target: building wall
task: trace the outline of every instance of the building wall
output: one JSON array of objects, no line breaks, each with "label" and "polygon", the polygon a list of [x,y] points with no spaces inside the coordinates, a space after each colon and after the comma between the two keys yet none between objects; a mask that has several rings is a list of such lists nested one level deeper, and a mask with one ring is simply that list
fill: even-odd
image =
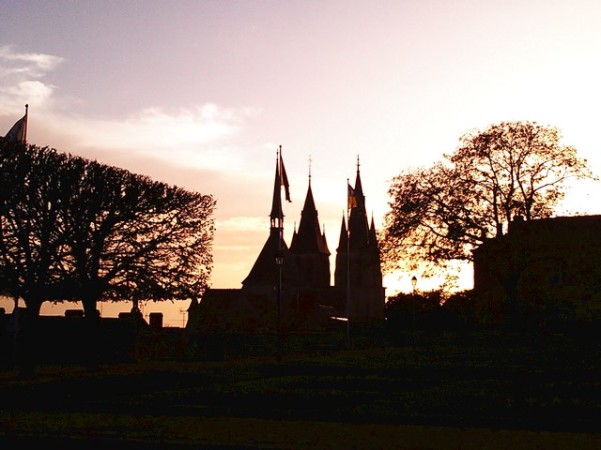
[{"label": "building wall", "polygon": [[589,321],[601,319],[601,215],[551,218],[524,222],[519,220],[514,222],[505,236],[491,239],[474,252],[474,288],[477,298],[477,315],[482,323],[496,323],[506,318],[511,300],[515,300],[522,317],[543,323],[553,320],[566,320]]}]

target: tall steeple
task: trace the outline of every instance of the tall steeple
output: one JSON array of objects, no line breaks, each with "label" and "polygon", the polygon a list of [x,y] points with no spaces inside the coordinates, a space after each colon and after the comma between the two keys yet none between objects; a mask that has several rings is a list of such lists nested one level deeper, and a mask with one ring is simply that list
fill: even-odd
[{"label": "tall steeple", "polygon": [[[321,227],[314,197],[311,169],[309,164],[308,186],[300,220],[294,227],[290,248],[283,239],[284,221],[282,187],[285,187],[286,198],[289,202],[288,181],[282,159],[282,152],[280,146],[277,151],[276,166],[270,215],[270,229],[269,236],[247,277],[242,282],[241,296],[253,304],[263,298],[269,306],[273,303],[275,287],[280,285],[285,314],[298,314],[297,319],[301,320],[311,306],[324,305],[334,308],[337,315],[346,315],[354,322],[380,321],[384,317],[385,290],[382,284],[379,254],[373,217],[370,224],[367,217],[358,156],[354,189],[347,178],[348,198],[347,211],[343,211],[340,238],[336,252],[336,263],[333,287],[331,282],[330,257],[325,232]],[[283,263],[280,267],[275,264],[283,256]]]},{"label": "tall steeple", "polygon": [[329,255],[328,245],[324,245],[324,236],[321,231],[319,222],[318,213],[315,204],[311,183],[311,174],[309,170],[308,188],[303,208],[301,212],[301,217],[299,227],[293,238],[291,245],[291,251],[300,252],[310,252],[325,253]]},{"label": "tall steeple", "polygon": [[348,234],[348,230],[347,230],[345,213],[343,211],[338,246],[336,250],[335,280],[335,286],[342,287],[346,287],[348,278],[347,255],[349,249]]},{"label": "tall steeple", "polygon": [[290,250],[294,256],[297,264],[306,282],[308,287],[326,287],[330,285],[330,273],[329,258],[330,254],[325,236],[320,229],[318,214],[314,200],[311,183],[311,169],[309,166],[309,174],[308,187],[304,205],[301,214],[301,218],[298,230],[294,235],[291,243]]},{"label": "tall steeple", "polygon": [[290,202],[290,196],[288,180],[282,157],[282,149],[280,145],[276,153],[276,163],[274,184],[272,206],[270,215],[271,223],[271,228],[283,228],[284,222],[284,215],[282,206],[281,189],[283,187],[285,188],[286,200]]},{"label": "tall steeple", "polygon": [[262,249],[249,274],[242,282],[243,286],[262,285],[273,286],[276,280],[276,272],[275,267],[276,255],[284,257],[283,270],[283,276],[284,282],[288,282],[292,284],[299,284],[298,271],[290,257],[289,250],[284,240],[283,234],[284,224],[284,215],[282,205],[281,189],[284,187],[286,200],[290,202],[290,196],[288,180],[282,157],[282,149],[280,145],[276,153],[276,162],[274,184],[270,217],[270,234]]},{"label": "tall steeple", "polygon": [[360,167],[359,156],[357,156],[356,173],[356,178],[355,182],[354,193],[356,200],[356,207],[351,208],[349,212],[348,230],[349,234],[349,246],[351,250],[356,250],[362,248],[367,244],[369,235],[369,228],[365,204],[365,197],[363,192],[360,171]]},{"label": "tall steeple", "polygon": [[335,287],[344,292],[346,299],[346,314],[350,322],[380,320],[384,317],[385,290],[382,284],[382,277],[379,250],[377,243],[377,236],[373,220],[370,226],[367,218],[365,201],[360,172],[359,156],[357,159],[357,166],[355,184],[353,188],[347,179],[348,196],[347,200],[348,216],[343,216],[339,244],[337,249],[334,279]]},{"label": "tall steeple", "polygon": [[343,287],[346,283],[347,277],[352,285],[356,287],[370,287],[381,286],[382,278],[380,265],[379,250],[373,218],[370,226],[367,216],[361,178],[359,156],[357,156],[356,176],[354,188],[349,186],[349,191],[354,197],[353,202],[349,201],[348,222],[348,229],[345,224],[344,217],[341,227],[340,243],[337,251],[335,277],[335,285]]}]

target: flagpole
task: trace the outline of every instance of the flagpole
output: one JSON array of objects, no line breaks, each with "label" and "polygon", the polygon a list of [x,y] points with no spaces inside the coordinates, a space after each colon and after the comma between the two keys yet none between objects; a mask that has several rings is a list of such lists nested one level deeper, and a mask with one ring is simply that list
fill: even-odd
[{"label": "flagpole", "polygon": [[[276,361],[281,363],[282,353],[281,319],[281,305],[282,301],[281,297],[282,283],[282,267],[283,263],[282,246],[283,220],[281,217],[277,227],[278,239],[276,251],[277,279],[277,306],[277,323],[276,332],[277,336],[276,349]],[[277,167],[279,178],[280,177],[278,190],[281,197],[281,189],[283,182],[281,150],[281,144],[277,151]]]},{"label": "flagpole", "polygon": [[25,104],[25,119],[24,126],[23,139],[25,146],[27,143],[27,133],[28,115],[28,111],[29,105],[27,104]]},{"label": "flagpole", "polygon": [[282,293],[284,254],[283,253],[283,212],[281,208],[281,186],[285,188],[286,201],[290,201],[289,187],[287,177],[283,163],[281,144],[276,151],[277,155],[276,176],[279,176],[277,191],[278,201],[280,210],[279,212],[280,216],[277,225],[277,242],[275,260],[277,268],[277,284],[276,288],[277,304],[276,318],[277,322],[276,327],[277,340],[276,345],[276,362],[281,362],[283,355],[282,328]]},{"label": "flagpole", "polygon": [[348,190],[350,185],[348,177],[347,179],[347,222],[346,257],[346,281],[347,285],[346,288],[346,313],[347,317],[346,330],[346,343],[348,351],[351,347],[350,334],[350,323],[351,319],[350,315],[351,309],[350,305],[351,299],[350,286],[351,288],[350,279],[350,209],[348,199]]}]

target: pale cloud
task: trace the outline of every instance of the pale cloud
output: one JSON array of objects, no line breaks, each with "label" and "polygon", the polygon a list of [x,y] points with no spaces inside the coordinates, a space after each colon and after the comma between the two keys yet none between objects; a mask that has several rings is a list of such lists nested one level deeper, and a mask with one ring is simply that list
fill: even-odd
[{"label": "pale cloud", "polygon": [[175,166],[208,170],[240,171],[248,157],[241,147],[232,142],[245,128],[247,121],[257,117],[260,111],[253,108],[226,108],[213,103],[209,103],[170,110],[154,106],[133,112],[122,118],[106,118],[75,116],[58,106],[78,100],[57,97],[57,87],[40,80],[64,61],[62,57],[38,53],[18,53],[11,46],[3,45],[0,50],[0,116],[18,117],[26,103],[35,108],[36,127],[29,130],[30,141],[46,145],[83,156],[120,152],[130,161],[138,159],[149,159]]},{"label": "pale cloud", "polygon": [[80,154],[94,149],[98,153],[103,151],[120,152],[129,159],[141,158],[167,162],[171,165],[209,170],[229,169],[235,170],[243,165],[244,152],[231,141],[239,135],[249,114],[248,111],[224,108],[214,104],[205,104],[182,109],[172,112],[156,107],[145,109],[129,116],[122,120],[79,117],[55,117],[45,125],[57,140],[63,141],[65,146]]},{"label": "pale cloud", "polygon": [[[228,108],[212,103],[200,104],[171,110],[155,106],[132,112],[124,117],[113,118],[78,116],[64,107],[65,103],[73,103],[79,99],[65,98],[56,87],[43,81],[43,77],[64,60],[59,57],[30,53],[17,54],[9,47],[0,45],[0,116],[5,116],[8,127],[20,116],[23,107],[26,103],[31,105],[29,137],[30,142],[55,148],[62,151],[129,169],[140,168],[139,173],[152,173],[154,178],[179,184],[185,179],[200,190],[210,192],[221,198],[245,185],[245,194],[255,196],[263,174],[248,169],[248,164],[254,165],[253,149],[244,144],[243,134],[248,126],[248,122],[256,118],[262,111],[250,107]],[[243,217],[216,221],[215,262],[225,266],[221,276],[213,277],[213,283],[224,286],[240,284],[240,273],[249,269],[269,227],[268,217]],[[227,203],[217,211],[216,218],[227,212],[232,207]],[[255,149],[260,153],[264,148]]]},{"label": "pale cloud", "polygon": [[15,114],[15,109],[20,108],[27,103],[35,104],[38,109],[47,108],[51,103],[55,86],[39,80],[49,72],[54,70],[64,59],[57,56],[38,53],[17,53],[11,46],[3,45],[0,49],[0,102],[1,106],[0,114]]},{"label": "pale cloud", "polygon": [[[183,147],[185,155],[192,146],[203,145],[228,138],[238,133],[240,125],[240,121],[233,110],[228,110],[213,104],[208,104],[183,110],[170,114],[158,108],[146,109],[126,121],[125,126],[135,131],[125,138],[126,145],[129,141],[133,144],[158,148]],[[117,135],[117,141],[115,145],[120,141]],[[190,154],[186,156],[194,156]]]},{"label": "pale cloud", "polygon": [[[25,103],[35,104],[36,106],[49,104],[51,100],[54,89],[54,87],[43,83],[39,81],[22,81],[15,85],[3,87],[0,88],[0,99],[5,106],[10,105],[17,105],[21,106]],[[9,113],[14,114],[13,107],[11,106]]]},{"label": "pale cloud", "polygon": [[12,46],[6,45],[0,46],[0,76],[7,76],[15,74],[21,77],[37,78],[43,76],[48,72],[54,70],[58,65],[64,61],[64,58],[52,55],[37,53],[20,53],[15,51]]}]

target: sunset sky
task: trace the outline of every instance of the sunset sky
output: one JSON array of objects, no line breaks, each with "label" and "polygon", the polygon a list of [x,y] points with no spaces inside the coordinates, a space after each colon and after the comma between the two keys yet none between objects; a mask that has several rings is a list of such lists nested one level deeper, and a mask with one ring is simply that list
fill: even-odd
[{"label": "sunset sky", "polygon": [[[0,0],[0,136],[24,114],[24,104],[29,104],[28,142],[124,168],[190,190],[214,195],[217,201],[212,287],[239,288],[268,236],[270,206],[277,146],[281,144],[293,201],[285,204],[285,238],[288,243],[305,198],[310,166],[314,197],[331,252],[335,253],[346,201],[346,179],[354,181],[358,156],[368,213],[373,214],[377,229],[387,208],[389,180],[406,168],[428,166],[456,148],[463,133],[502,121],[529,120],[560,128],[564,143],[576,147],[597,174],[601,173],[599,134],[601,95],[601,2],[595,0],[385,1],[155,0],[87,1]],[[601,213],[600,190],[587,185],[573,190],[559,212]],[[409,289],[410,274],[395,274],[386,278],[387,293]],[[165,314],[165,325],[181,326],[183,305],[176,303]]]}]

